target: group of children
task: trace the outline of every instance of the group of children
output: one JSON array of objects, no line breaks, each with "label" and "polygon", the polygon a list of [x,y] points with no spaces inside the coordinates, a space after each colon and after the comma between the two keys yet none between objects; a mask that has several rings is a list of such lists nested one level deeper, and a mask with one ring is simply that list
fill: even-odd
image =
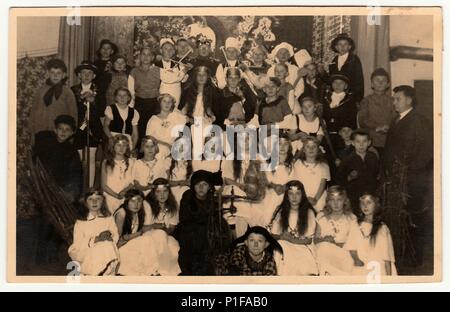
[{"label": "group of children", "polygon": [[[226,274],[251,275],[341,275],[364,274],[369,262],[378,261],[385,275],[395,274],[395,262],[389,230],[380,218],[382,208],[376,195],[387,130],[395,117],[389,90],[389,74],[383,69],[374,70],[371,78],[373,93],[365,98],[362,65],[354,51],[355,45],[350,37],[342,33],[332,41],[331,48],[337,53],[327,72],[321,70],[305,49],[295,52],[289,43],[284,42],[272,49],[270,58],[266,46],[254,46],[250,59],[243,59],[237,38],[227,38],[224,51],[226,62],[222,63],[212,57],[211,41],[203,36],[196,38],[196,46],[186,49],[187,40],[161,39],[159,54],[148,47],[141,49],[136,66],[131,69],[115,44],[108,40],[101,41],[96,62],[84,61],[74,70],[81,82],[69,89],[65,86],[67,68],[61,60],[54,59],[47,63],[48,77],[46,83],[37,93],[31,109],[30,128],[35,153],[65,192],[75,201],[81,196],[84,176],[89,175],[90,187],[98,190],[86,192],[80,219],[75,223],[73,244],[69,249],[69,256],[81,264],[81,273],[88,275],[203,275]],[[261,169],[265,159],[251,159],[247,140],[241,142],[244,158],[205,160],[172,157],[172,147],[186,139],[181,134],[186,126],[193,132],[209,125],[255,127],[274,125],[280,129],[278,164],[274,170],[266,172]],[[81,160],[82,150],[90,148],[90,172],[82,172]],[[227,238],[229,228],[235,232]],[[192,141],[182,146],[195,146]]]}]

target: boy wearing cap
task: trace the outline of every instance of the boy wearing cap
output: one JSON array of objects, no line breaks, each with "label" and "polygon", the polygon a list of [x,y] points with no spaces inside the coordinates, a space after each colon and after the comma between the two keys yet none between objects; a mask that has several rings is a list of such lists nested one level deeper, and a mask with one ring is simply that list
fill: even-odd
[{"label": "boy wearing cap", "polygon": [[382,157],[386,139],[386,135],[390,125],[395,117],[395,112],[393,108],[393,97],[386,93],[390,86],[390,78],[388,73],[382,68],[378,68],[371,74],[371,81],[373,92],[372,94],[365,97],[360,104],[360,110],[358,114],[358,120],[360,127],[368,130],[370,135],[372,138],[372,143]]},{"label": "boy wearing cap", "polygon": [[277,275],[277,269],[274,257],[275,251],[283,253],[282,247],[272,235],[264,228],[259,226],[249,227],[244,235],[234,241],[230,253],[218,256],[216,260],[217,275],[250,276],[273,276]]},{"label": "boy wearing cap", "polygon": [[178,63],[174,61],[175,53],[176,53],[175,44],[172,39],[168,38],[163,38],[160,42],[160,47],[162,56],[162,60],[155,61],[155,66],[159,67],[167,72],[169,72],[174,75],[177,76],[181,75],[181,79],[174,82],[166,82],[162,79],[159,91],[161,95],[162,94],[170,94],[175,98],[176,102],[175,106],[177,106],[180,100],[181,94],[181,84],[187,81],[188,77],[187,73],[193,66],[189,64]]},{"label": "boy wearing cap", "polygon": [[43,86],[35,93],[30,112],[29,125],[29,129],[31,136],[32,143],[34,142],[35,134],[41,131],[54,130],[54,121],[58,115],[71,115],[77,122],[78,116],[76,101],[75,97],[71,90],[65,85],[66,80],[67,68],[63,61],[59,59],[51,59],[46,64],[48,77]]},{"label": "boy wearing cap", "polygon": [[[75,72],[81,83],[72,86],[71,89],[76,99],[78,114],[78,125],[75,136],[75,145],[79,150],[85,147],[87,143],[87,133],[86,135],[87,127],[87,120],[89,120],[89,127],[90,131],[89,144],[90,147],[97,147],[99,143],[102,139],[103,133],[100,117],[103,114],[97,106],[98,103],[97,98],[98,92],[96,84],[93,81],[95,78],[98,71],[96,66],[91,61],[85,60],[80,65],[75,68]],[[89,116],[87,116],[87,110],[89,104]]]},{"label": "boy wearing cap", "polygon": [[304,91],[302,95],[303,96],[311,97],[317,101],[319,101],[323,98],[326,87],[325,83],[322,78],[318,74],[318,67],[316,63],[310,61],[306,63],[303,67],[306,73],[302,78],[304,86]]},{"label": "boy wearing cap", "polygon": [[198,35],[195,39],[197,50],[197,54],[196,58],[192,62],[195,68],[201,66],[207,66],[211,73],[216,73],[217,69],[220,64],[220,60],[211,57],[212,49],[212,40],[202,35]]},{"label": "boy wearing cap", "polygon": [[71,116],[67,115],[59,115],[54,121],[54,127],[52,131],[41,131],[36,134],[34,150],[34,155],[40,160],[47,171],[54,179],[57,184],[70,196],[72,200],[77,200],[81,194],[82,180],[82,167],[78,152],[73,144],[71,139],[75,131],[76,127],[75,119]]},{"label": "boy wearing cap", "polygon": [[355,49],[355,44],[352,38],[345,34],[340,34],[335,38],[333,40],[331,44],[331,49],[337,54],[333,60],[329,65],[329,75],[331,76],[335,74],[342,74],[348,77],[349,81],[349,90],[353,95],[355,101],[360,102],[364,96],[364,79],[361,61],[357,55],[353,53]]},{"label": "boy wearing cap", "polygon": [[228,68],[238,67],[240,63],[239,59],[240,49],[240,44],[237,38],[230,37],[225,40],[225,52],[226,62],[218,65],[216,72],[217,85],[219,89],[223,89],[226,85],[226,73]]},{"label": "boy wearing cap", "polygon": [[348,127],[352,129],[356,129],[356,116],[357,112],[356,105],[352,96],[348,91],[349,79],[345,75],[339,74],[333,74],[330,79],[332,88],[333,89],[328,91],[323,100],[323,117],[326,123],[327,127],[333,146],[337,147],[337,141],[339,141],[339,136],[338,132],[344,127]]}]

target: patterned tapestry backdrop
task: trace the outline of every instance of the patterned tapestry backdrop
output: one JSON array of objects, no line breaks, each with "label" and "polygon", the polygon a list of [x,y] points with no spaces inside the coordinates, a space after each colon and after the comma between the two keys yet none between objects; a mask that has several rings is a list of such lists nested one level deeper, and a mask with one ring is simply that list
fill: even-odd
[{"label": "patterned tapestry backdrop", "polygon": [[43,57],[26,57],[18,60],[17,67],[17,146],[17,169],[16,173],[17,185],[16,197],[17,201],[17,216],[21,218],[28,218],[38,214],[37,208],[29,189],[27,181],[27,171],[26,162],[27,152],[30,148],[30,134],[28,130],[28,123],[32,99],[36,90],[44,84],[46,74],[45,63],[54,56],[45,56]]},{"label": "patterned tapestry backdrop", "polygon": [[351,37],[351,16],[314,16],[313,20],[312,47],[312,55],[314,59],[318,62],[323,64],[327,64],[331,62],[334,56],[334,52],[330,48],[330,46],[332,39],[341,33],[348,33]]},{"label": "patterned tapestry backdrop", "polygon": [[[223,55],[220,51],[220,46],[223,46],[225,41],[228,36],[236,36],[243,42],[246,40],[253,40],[264,43],[269,49],[275,45],[283,41],[287,41],[293,44],[297,48],[302,48],[311,50],[313,27],[313,18],[306,16],[208,16],[204,17],[192,16],[163,17],[153,16],[147,16],[143,17],[135,17],[134,39],[134,54],[136,59],[140,49],[144,46],[154,47],[156,50],[160,38],[167,37],[171,37],[175,39],[189,36],[189,26],[199,20],[207,23],[205,24],[213,30],[216,36],[216,42],[215,57],[222,59]],[[284,27],[287,25],[294,25],[297,27]]]},{"label": "patterned tapestry backdrop", "polygon": [[[227,16],[217,17],[205,16],[206,24],[216,32],[217,49],[224,44],[225,39],[231,35],[239,36],[242,40],[259,36],[263,37],[266,45],[270,47],[280,42],[285,41],[291,42],[296,48],[307,48],[319,62],[331,61],[332,53],[329,48],[330,42],[334,36],[340,32],[350,33],[350,16],[317,16],[313,17],[301,16],[271,17],[265,16]],[[121,53],[127,56],[129,65],[132,65],[137,52],[143,44],[155,44],[161,36],[171,35],[176,37],[182,35],[190,24],[198,17],[123,17],[116,16],[112,17],[95,17],[92,37],[95,43],[90,51],[91,59],[94,59],[95,52],[101,39],[107,38],[118,44]],[[26,173],[26,152],[30,145],[30,136],[28,130],[28,122],[31,100],[36,90],[44,83],[45,71],[45,63],[53,56],[26,58],[18,59],[17,66],[17,217],[25,218],[36,215],[38,211],[27,186]],[[285,27],[285,25],[296,25],[296,27]],[[221,57],[220,52],[216,53],[216,57]]]}]

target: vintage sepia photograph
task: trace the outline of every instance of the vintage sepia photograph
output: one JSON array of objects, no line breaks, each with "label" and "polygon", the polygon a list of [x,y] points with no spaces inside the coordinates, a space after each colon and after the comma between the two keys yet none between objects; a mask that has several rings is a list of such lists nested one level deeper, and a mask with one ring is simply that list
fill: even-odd
[{"label": "vintage sepia photograph", "polygon": [[437,7],[104,7],[10,8],[9,78],[8,282],[20,282],[173,283],[225,283],[282,284],[439,282],[442,275],[441,222],[441,92],[442,10]]}]

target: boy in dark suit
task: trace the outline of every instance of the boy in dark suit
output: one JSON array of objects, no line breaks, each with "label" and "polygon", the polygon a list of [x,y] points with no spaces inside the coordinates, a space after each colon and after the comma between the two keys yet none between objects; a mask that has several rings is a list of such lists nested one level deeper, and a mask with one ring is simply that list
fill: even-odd
[{"label": "boy in dark suit", "polygon": [[36,134],[36,139],[34,149],[34,155],[40,160],[50,176],[52,176],[57,184],[61,187],[72,201],[78,200],[81,194],[82,182],[82,167],[79,155],[71,140],[76,128],[74,117],[67,115],[59,115],[54,122],[55,127],[54,131],[42,131]]},{"label": "boy in dark suit", "polygon": [[346,34],[340,34],[331,42],[331,49],[337,54],[333,60],[329,65],[329,75],[340,74],[346,75],[349,79],[349,90],[353,95],[355,101],[360,102],[364,96],[364,79],[361,61],[357,55],[352,52],[355,50],[355,44],[352,38],[351,38]]},{"label": "boy in dark suit", "polygon": [[338,184],[346,188],[352,207],[354,213],[358,215],[360,211],[359,208],[359,198],[366,192],[374,194],[377,188],[379,172],[379,163],[377,155],[368,150],[371,143],[370,135],[366,132],[361,130],[355,130],[351,136],[352,143],[354,150],[342,160],[339,167],[337,176]]}]

